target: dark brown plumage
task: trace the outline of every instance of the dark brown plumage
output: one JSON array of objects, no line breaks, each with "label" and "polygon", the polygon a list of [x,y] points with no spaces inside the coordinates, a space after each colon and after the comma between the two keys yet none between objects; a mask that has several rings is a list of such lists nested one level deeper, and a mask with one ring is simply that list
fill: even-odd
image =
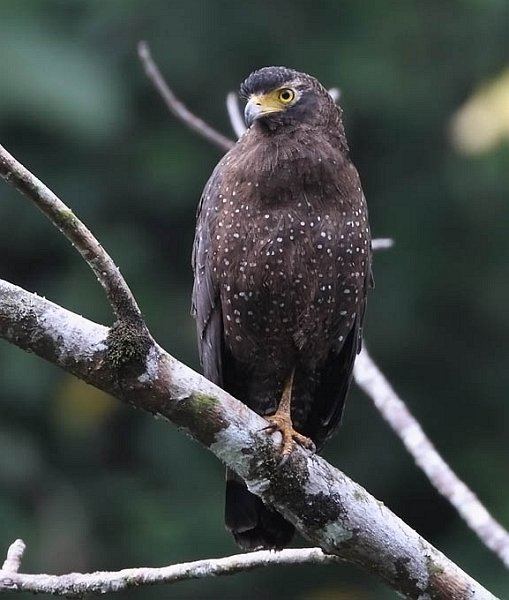
[{"label": "dark brown plumage", "polygon": [[[263,416],[272,415],[282,403],[273,424],[285,434],[284,454],[290,452],[293,439],[306,444],[305,435],[320,449],[339,425],[356,354],[359,350],[367,290],[371,282],[371,246],[366,204],[356,169],[350,161],[339,108],[319,82],[308,75],[281,67],[268,67],[252,73],[241,86],[241,94],[247,99],[246,120],[250,127],[234,147],[220,161],[207,184],[200,203],[193,257],[194,274],[193,311],[197,321],[200,353],[205,375]],[[226,523],[241,548],[281,548],[290,542],[294,527],[249,492],[242,481],[229,472],[226,502]],[[283,409],[291,401],[291,408]]]}]

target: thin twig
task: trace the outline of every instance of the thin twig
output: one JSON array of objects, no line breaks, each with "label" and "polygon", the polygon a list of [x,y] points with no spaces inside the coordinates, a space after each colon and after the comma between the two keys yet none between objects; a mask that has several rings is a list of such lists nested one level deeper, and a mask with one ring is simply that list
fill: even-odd
[{"label": "thin twig", "polygon": [[164,100],[169,111],[184,123],[191,129],[222,150],[227,151],[234,145],[234,141],[228,138],[217,131],[200,118],[196,116],[178,99],[165,80],[152,58],[148,44],[142,40],[138,45],[138,55],[146,74]]},{"label": "thin twig", "polygon": [[[244,479],[250,489],[288,518],[310,540],[323,546],[327,553],[334,553],[379,574],[398,591],[412,598],[434,597],[447,600],[469,597],[482,599],[494,597],[458,568],[358,485],[320,458],[297,448],[291,464],[277,468],[279,453],[278,441],[259,434],[264,419],[153,344],[144,362],[145,373],[127,371],[115,374],[123,380],[122,397],[140,407],[169,419],[198,439]],[[32,295],[21,299],[26,293],[6,285],[0,299],[5,311],[0,321],[1,336],[32,351],[38,343],[40,354],[105,390],[117,391],[117,378],[105,377],[105,372],[113,366],[101,359],[106,344],[97,343],[97,336],[91,335],[92,347],[76,347],[77,331],[83,319],[72,317],[73,327],[68,327],[60,318],[62,309]],[[72,240],[74,230],[78,244],[85,244],[83,255],[88,262],[94,258],[105,259],[101,253],[86,257],[90,244],[86,234],[91,235],[81,222],[42,184],[8,155],[0,154],[0,174],[35,201]],[[10,572],[0,580],[5,589],[18,589],[17,574]],[[292,494],[283,493],[297,481],[297,487]],[[41,310],[46,318],[37,318],[37,307]],[[320,515],[315,511],[318,497],[320,502]],[[87,338],[77,336],[87,345]],[[104,277],[113,275],[106,271]]]},{"label": "thin twig", "polygon": [[229,575],[269,566],[286,566],[308,564],[338,564],[342,562],[338,557],[324,554],[320,548],[310,548],[308,549],[287,549],[279,552],[267,551],[260,551],[247,554],[241,554],[215,559],[207,559],[157,568],[130,568],[115,572],[73,573],[64,575],[28,574],[0,573],[0,592],[5,590],[23,592],[44,593],[69,597],[81,596],[85,593],[103,594],[117,592],[142,585],[171,584],[190,579]]},{"label": "thin twig", "polygon": [[2,567],[1,571],[8,573],[16,573],[20,570],[21,563],[26,547],[25,543],[20,539],[16,539],[11,545],[8,550],[7,555]]},{"label": "thin twig", "polygon": [[240,138],[246,130],[244,119],[239,106],[238,95],[234,92],[229,92],[226,98],[226,106],[232,127],[237,137]]},{"label": "thin twig", "polygon": [[297,446],[287,464],[280,466],[280,436],[263,433],[264,419],[154,344],[146,359],[144,371],[127,369],[117,370],[111,361],[103,361],[109,330],[68,311],[43,298],[0,280],[0,337],[48,360],[89,383],[134,405],[171,421],[206,447],[242,478],[250,489],[289,520],[312,545],[357,565],[382,579],[405,597],[420,600],[431,598],[438,600],[493,600],[493,596],[359,485],[321,458]]},{"label": "thin twig", "polygon": [[328,90],[329,94],[333,99],[336,104],[339,100],[341,96],[341,90],[338,88],[337,87],[333,87]]},{"label": "thin twig", "polygon": [[[482,542],[498,556],[509,569],[509,534],[490,514],[474,494],[454,473],[437,452],[403,402],[394,392],[385,378],[364,349],[356,361],[354,372],[356,383],[368,393],[383,416],[390,424],[397,436],[401,438],[405,446],[415,459],[417,464],[424,472],[433,486],[453,505],[468,525],[478,536]],[[393,240],[386,238],[373,239],[372,245],[374,250],[381,250],[389,248],[393,245]],[[413,426],[409,431],[417,432],[412,445],[401,428],[403,423]],[[425,449],[418,454],[415,450],[415,438],[423,441],[417,446]],[[233,129],[237,126],[231,117],[236,113],[229,108],[228,110]],[[333,98],[341,92],[333,87],[329,92]],[[395,400],[387,404],[379,400],[382,398]],[[187,124],[188,120],[182,119]],[[426,449],[431,449],[428,453]]]},{"label": "thin twig", "polygon": [[364,347],[357,359],[354,368],[355,381],[373,401],[374,405],[401,440],[419,467],[426,475],[434,487],[451,503],[458,513],[484,544],[498,556],[505,566],[509,568],[509,533],[489,513],[477,497],[453,471],[438,452],[418,422],[397,394]]},{"label": "thin twig", "polygon": [[117,319],[137,324],[142,323],[141,312],[132,293],[116,265],[91,232],[65,204],[43,183],[14,158],[4,147],[0,145],[0,176],[30,199],[69,240],[80,253],[89,266],[93,271],[104,290]]},{"label": "thin twig", "polygon": [[372,240],[372,248],[375,252],[376,251],[384,250],[392,248],[394,245],[394,240],[390,238],[376,238]]}]

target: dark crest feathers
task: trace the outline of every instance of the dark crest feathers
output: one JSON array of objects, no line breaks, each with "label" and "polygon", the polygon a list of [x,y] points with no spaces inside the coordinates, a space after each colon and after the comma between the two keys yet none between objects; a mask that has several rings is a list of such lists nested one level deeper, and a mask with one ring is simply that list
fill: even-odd
[{"label": "dark crest feathers", "polygon": [[284,67],[264,67],[250,74],[240,86],[240,93],[241,97],[246,98],[253,94],[264,93],[276,89],[286,83],[298,78],[308,78],[308,76],[295,70]]}]

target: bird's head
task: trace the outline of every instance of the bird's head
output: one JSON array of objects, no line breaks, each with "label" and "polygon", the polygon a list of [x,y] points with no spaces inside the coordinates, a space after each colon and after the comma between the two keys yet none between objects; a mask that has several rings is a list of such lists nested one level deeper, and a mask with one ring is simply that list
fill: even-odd
[{"label": "bird's head", "polygon": [[241,84],[240,95],[247,100],[245,111],[245,123],[249,128],[256,122],[267,129],[274,130],[286,125],[295,126],[305,123],[311,126],[325,125],[330,121],[331,115],[338,112],[333,100],[327,91],[315,78],[303,73],[283,67],[264,67],[250,74],[248,78]]}]

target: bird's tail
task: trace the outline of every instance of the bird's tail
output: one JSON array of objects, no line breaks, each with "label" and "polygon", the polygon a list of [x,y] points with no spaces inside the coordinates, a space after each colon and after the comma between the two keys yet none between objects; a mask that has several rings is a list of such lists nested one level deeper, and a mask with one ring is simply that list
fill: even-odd
[{"label": "bird's tail", "polygon": [[233,472],[227,469],[226,476],[226,489],[225,520],[226,528],[232,533],[238,546],[244,550],[249,551],[264,549],[282,549],[290,543],[294,533],[294,526],[287,521],[276,511],[264,505],[260,498],[249,492],[245,483]]}]

